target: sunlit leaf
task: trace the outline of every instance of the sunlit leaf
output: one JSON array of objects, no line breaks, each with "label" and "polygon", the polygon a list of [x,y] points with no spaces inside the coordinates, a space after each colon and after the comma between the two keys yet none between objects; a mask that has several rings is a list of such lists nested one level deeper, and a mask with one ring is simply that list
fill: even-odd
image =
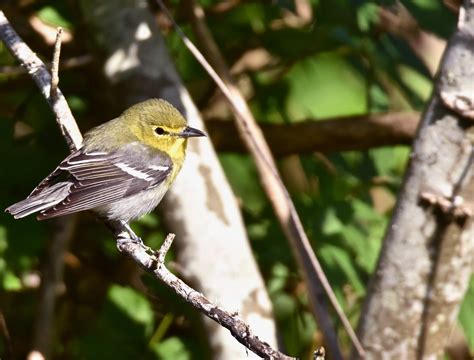
[{"label": "sunlit leaf", "polygon": [[109,297],[112,302],[128,316],[135,321],[145,325],[148,329],[153,323],[153,312],[147,299],[135,290],[131,289],[131,288],[114,285],[109,290]]},{"label": "sunlit leaf", "polygon": [[467,292],[460,310],[458,318],[463,328],[471,349],[474,349],[474,305],[473,307],[474,301],[474,275],[471,276],[470,284],[469,288]]},{"label": "sunlit leaf", "polygon": [[186,347],[183,341],[178,337],[171,337],[166,339],[160,343],[153,345],[153,350],[155,354],[159,356],[159,359],[164,360],[187,360],[193,358]]},{"label": "sunlit leaf", "polygon": [[367,110],[367,97],[366,84],[361,76],[342,55],[334,53],[326,53],[302,61],[296,64],[286,76],[290,88],[287,103],[287,108],[290,118],[297,120],[303,120],[309,118],[325,118],[338,116],[364,114]]},{"label": "sunlit leaf", "polygon": [[365,287],[360,279],[349,253],[345,250],[341,248],[334,246],[326,245],[319,249],[319,253],[326,263],[332,263],[332,266],[337,266],[340,270],[346,276],[347,280],[355,289],[360,296],[365,292]]},{"label": "sunlit leaf", "polygon": [[21,281],[18,277],[8,270],[3,276],[3,281],[2,288],[6,291],[16,291],[21,289],[22,288]]},{"label": "sunlit leaf", "polygon": [[61,15],[57,10],[57,9],[51,6],[44,6],[44,7],[40,9],[37,13],[38,17],[43,21],[51,25],[56,26],[67,28],[72,28],[72,24]]}]

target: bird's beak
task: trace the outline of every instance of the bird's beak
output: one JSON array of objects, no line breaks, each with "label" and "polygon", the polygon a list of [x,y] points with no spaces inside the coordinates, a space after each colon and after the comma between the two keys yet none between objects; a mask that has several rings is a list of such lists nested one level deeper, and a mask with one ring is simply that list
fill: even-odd
[{"label": "bird's beak", "polygon": [[180,134],[179,132],[179,136],[184,138],[193,137],[199,137],[206,136],[206,134],[200,130],[187,126]]}]

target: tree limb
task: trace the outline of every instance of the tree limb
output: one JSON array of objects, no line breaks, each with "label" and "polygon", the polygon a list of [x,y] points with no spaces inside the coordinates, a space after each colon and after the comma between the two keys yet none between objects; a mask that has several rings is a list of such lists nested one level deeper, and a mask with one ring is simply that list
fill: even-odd
[{"label": "tree limb", "polygon": [[459,309],[460,304],[468,287],[473,265],[474,251],[474,218],[468,204],[474,204],[474,123],[455,107],[451,108],[442,98],[443,93],[455,96],[474,93],[474,47],[474,1],[466,0],[460,10],[458,28],[449,41],[441,63],[433,94],[425,110],[412,150],[410,162],[391,222],[388,227],[379,259],[360,320],[359,333],[370,358],[415,359],[430,359],[441,358]]},{"label": "tree limb", "polygon": [[[354,150],[363,150],[383,146],[390,146],[403,144],[408,145],[413,140],[419,121],[419,113],[398,113],[372,114],[365,116],[358,116],[338,118],[318,121],[314,120],[308,120],[291,124],[281,124],[259,123],[261,128],[274,156],[279,157],[295,154],[305,154],[317,151],[324,152]],[[246,148],[239,137],[238,132],[234,123],[226,120],[211,120],[206,121],[209,134],[214,144],[219,151],[228,152],[245,152]]]}]

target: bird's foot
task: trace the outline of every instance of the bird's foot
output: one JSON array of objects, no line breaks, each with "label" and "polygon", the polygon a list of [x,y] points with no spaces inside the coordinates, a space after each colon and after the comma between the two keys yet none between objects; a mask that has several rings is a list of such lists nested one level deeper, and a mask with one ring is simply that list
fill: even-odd
[{"label": "bird's foot", "polygon": [[147,252],[154,253],[152,249],[144,244],[141,238],[137,235],[135,233],[127,222],[123,221],[119,221],[112,224],[116,236],[117,246],[118,250],[121,251],[123,247],[124,247],[128,244],[134,244],[138,245]]},{"label": "bird's foot", "polygon": [[116,235],[117,249],[118,247],[119,251],[128,244],[133,243],[131,244],[136,244],[143,248],[145,251],[149,252],[153,252],[151,248],[145,245],[142,239],[135,234],[136,233],[125,231],[123,231]]}]

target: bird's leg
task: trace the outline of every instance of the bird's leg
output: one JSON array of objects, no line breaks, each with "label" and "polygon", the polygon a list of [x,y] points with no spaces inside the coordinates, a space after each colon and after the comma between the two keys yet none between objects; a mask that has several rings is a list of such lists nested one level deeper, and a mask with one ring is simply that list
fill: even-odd
[{"label": "bird's leg", "polygon": [[135,233],[131,228],[129,224],[128,223],[124,221],[120,221],[120,223],[129,235],[130,240],[141,245],[145,245],[144,244],[141,238],[137,235]]},{"label": "bird's leg", "polygon": [[117,245],[119,248],[127,243],[132,242],[138,244],[143,248],[148,251],[152,250],[143,243],[142,239],[137,235],[135,233],[131,228],[127,222],[123,221],[118,221],[110,222],[109,220],[109,226],[115,234]]}]

